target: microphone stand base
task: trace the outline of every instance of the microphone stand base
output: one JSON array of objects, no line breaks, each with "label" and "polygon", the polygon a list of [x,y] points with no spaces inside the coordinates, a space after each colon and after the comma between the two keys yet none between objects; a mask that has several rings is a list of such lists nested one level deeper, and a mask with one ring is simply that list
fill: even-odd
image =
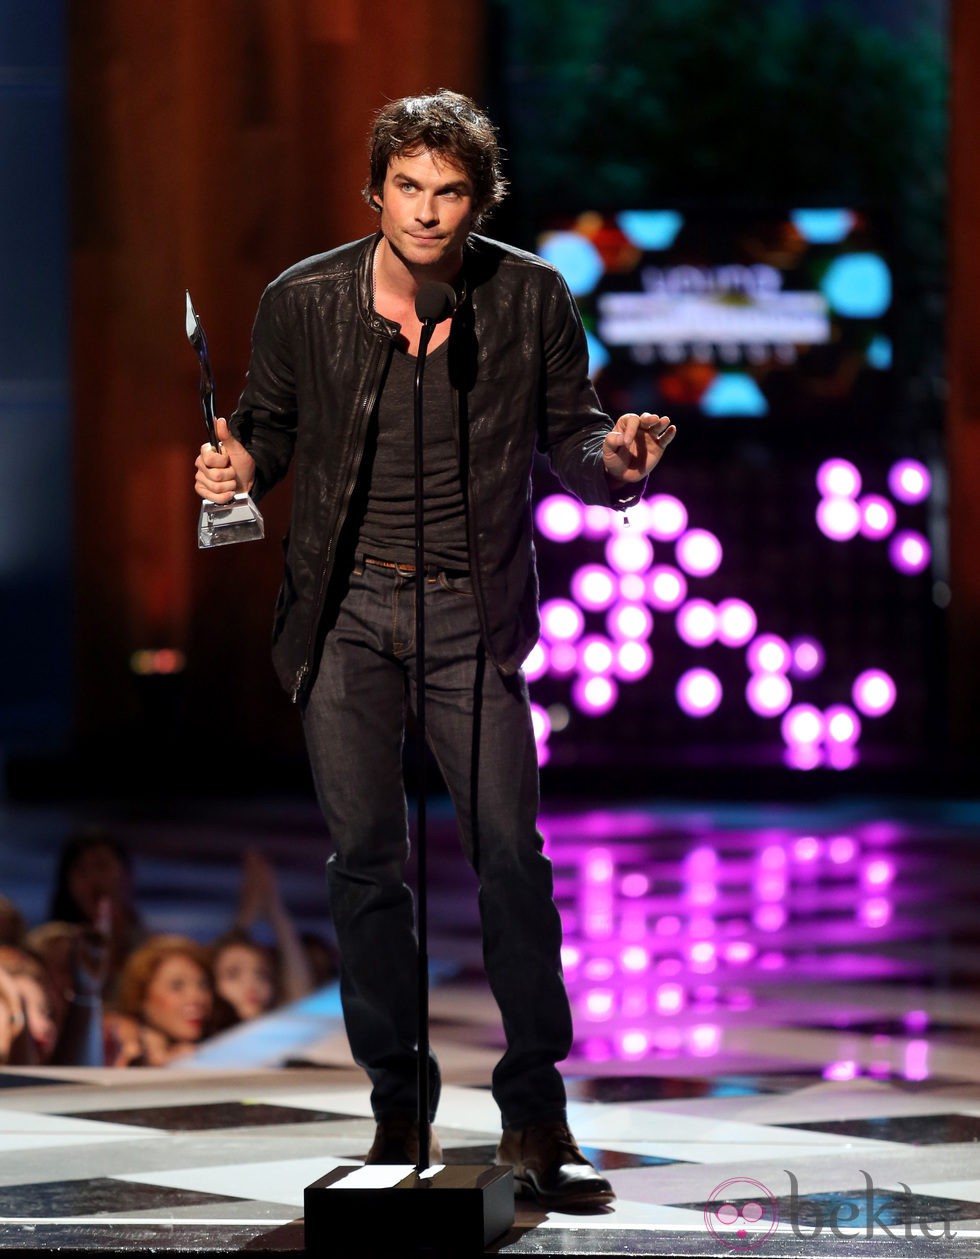
[{"label": "microphone stand base", "polygon": [[373,1165],[336,1168],[304,1189],[306,1253],[363,1259],[402,1259],[416,1255],[442,1259],[464,1259],[483,1255],[486,1246],[513,1226],[515,1216],[513,1171],[510,1167],[477,1165],[434,1166],[422,1172],[411,1166]]}]

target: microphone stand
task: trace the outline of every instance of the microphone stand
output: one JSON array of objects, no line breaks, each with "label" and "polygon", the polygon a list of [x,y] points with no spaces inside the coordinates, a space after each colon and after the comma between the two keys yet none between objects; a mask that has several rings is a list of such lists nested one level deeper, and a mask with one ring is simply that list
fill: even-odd
[{"label": "microphone stand", "polygon": [[423,381],[428,347],[436,326],[455,313],[457,301],[455,290],[446,283],[428,282],[419,287],[414,308],[421,325],[414,383],[414,471],[416,699],[417,753],[416,824],[416,929],[418,949],[417,985],[418,989],[417,1041],[418,1149],[417,1174],[429,1169],[431,1122],[429,1113],[431,1096],[430,1080],[429,997],[427,914],[426,665],[425,616],[426,575],[425,570],[424,517],[425,496],[424,469]]},{"label": "microphone stand", "polygon": [[426,694],[425,591],[423,413],[423,381],[428,346],[437,324],[436,317],[430,316],[423,318],[417,357],[414,384],[414,471],[416,694],[417,755],[416,788],[416,907],[418,1011],[417,1049],[418,1059],[418,1150],[417,1171],[421,1172],[429,1168],[431,1125],[430,1115],[428,934],[427,928]]}]

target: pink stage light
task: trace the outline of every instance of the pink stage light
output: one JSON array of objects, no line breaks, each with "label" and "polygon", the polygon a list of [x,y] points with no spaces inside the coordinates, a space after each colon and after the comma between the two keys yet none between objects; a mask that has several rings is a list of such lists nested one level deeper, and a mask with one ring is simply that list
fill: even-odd
[{"label": "pink stage light", "polygon": [[769,844],[761,852],[759,856],[759,864],[761,868],[778,870],[785,869],[787,862],[787,854],[785,849],[778,844]]},{"label": "pink stage light", "polygon": [[856,678],[852,688],[852,698],[856,708],[867,717],[881,717],[894,706],[897,696],[897,691],[894,681],[885,671],[878,669],[870,669],[863,672]]},{"label": "pink stage light", "polygon": [[682,604],[687,594],[687,579],[675,568],[663,565],[652,568],[647,577],[647,598],[654,610],[671,611]]},{"label": "pink stage light", "polygon": [[599,675],[608,675],[612,670],[614,659],[614,645],[608,640],[597,635],[590,635],[579,642],[579,660],[582,670],[588,674]]},{"label": "pink stage light", "polygon": [[654,928],[655,934],[669,937],[679,935],[682,925],[679,917],[668,913],[657,918]]},{"label": "pink stage light", "polygon": [[781,900],[785,896],[787,889],[787,881],[783,873],[774,871],[768,871],[760,874],[754,882],[754,892],[759,900],[767,903]]},{"label": "pink stage light", "polygon": [[646,529],[654,538],[664,541],[670,541],[679,537],[687,527],[688,515],[686,508],[677,498],[664,494],[657,494],[646,500]]},{"label": "pink stage light", "polygon": [[857,713],[845,705],[834,705],[827,708],[824,714],[825,735],[828,741],[835,744],[848,746],[856,743],[861,734],[861,724]]},{"label": "pink stage light", "polygon": [[718,863],[718,855],[715,849],[707,845],[703,845],[691,850],[684,859],[683,865],[685,874],[689,877],[712,875],[717,871]]},{"label": "pink stage light", "polygon": [[738,647],[746,645],[757,632],[757,618],[753,609],[744,600],[729,598],[720,602],[717,607],[718,640],[728,647]]},{"label": "pink stage light", "polygon": [[826,764],[835,771],[844,771],[853,768],[858,760],[858,754],[856,746],[852,744],[842,744],[829,742],[825,750]]},{"label": "pink stage light", "polygon": [[583,975],[587,980],[595,982],[602,982],[610,980],[615,973],[615,966],[611,958],[604,957],[590,959],[583,968]]},{"label": "pink stage light", "polygon": [[621,641],[630,640],[644,640],[648,638],[653,628],[653,616],[645,604],[620,603],[614,606],[609,612],[606,619],[607,628],[613,638]]},{"label": "pink stage light", "polygon": [[689,1035],[689,1045],[692,1056],[703,1057],[713,1056],[719,1052],[721,1045],[721,1029],[716,1025],[698,1025],[691,1029]]},{"label": "pink stage light", "polygon": [[763,634],[756,637],[749,646],[746,657],[749,668],[753,672],[778,673],[784,672],[790,666],[791,656],[789,645],[779,636],[772,634]]},{"label": "pink stage light", "polygon": [[581,949],[576,945],[564,943],[561,948],[561,959],[563,968],[566,972],[575,970],[580,964],[582,957]]},{"label": "pink stage light", "polygon": [[722,695],[721,683],[716,675],[707,669],[695,668],[685,672],[678,680],[675,691],[676,700],[681,709],[689,716],[700,717],[709,715],[715,711],[721,703]]},{"label": "pink stage light", "polygon": [[812,677],[820,674],[825,662],[825,653],[821,644],[815,639],[801,636],[793,639],[789,645],[791,653],[791,661],[789,668],[794,675],[802,677]]},{"label": "pink stage light", "polygon": [[577,708],[587,716],[602,716],[614,707],[618,698],[618,687],[611,678],[600,675],[577,678],[572,687],[572,698]]},{"label": "pink stage light", "polygon": [[822,713],[812,704],[797,704],[787,711],[781,724],[781,732],[788,747],[813,746],[818,744],[824,734],[824,721]]},{"label": "pink stage light", "polygon": [[714,641],[718,631],[718,621],[716,609],[711,603],[703,599],[691,599],[678,610],[676,618],[676,630],[681,639],[689,645],[695,647],[703,647]]},{"label": "pink stage light", "polygon": [[929,565],[931,558],[931,547],[924,535],[914,530],[904,530],[895,534],[890,541],[888,551],[890,561],[897,570],[903,573],[913,575],[924,571]]},{"label": "pink stage light", "polygon": [[626,574],[621,577],[619,584],[619,592],[622,599],[627,602],[632,603],[640,602],[646,598],[646,581],[644,576],[639,574]]},{"label": "pink stage light", "polygon": [[819,857],[821,850],[820,840],[813,836],[801,836],[793,843],[793,855],[795,860],[804,864],[813,862]]},{"label": "pink stage light", "polygon": [[612,605],[617,596],[617,579],[608,568],[594,563],[579,568],[573,575],[571,581],[571,593],[580,607],[595,611],[603,611]]},{"label": "pink stage light", "polygon": [[612,511],[608,508],[596,505],[585,506],[583,517],[583,535],[588,538],[595,539],[608,535],[612,528]]},{"label": "pink stage light", "polygon": [[904,458],[893,465],[888,474],[888,485],[893,497],[904,503],[913,504],[924,501],[931,491],[932,479],[928,468],[918,460]]},{"label": "pink stage light", "polygon": [[609,849],[599,848],[593,848],[586,855],[583,868],[583,875],[585,880],[589,885],[607,887],[612,881],[616,869]]},{"label": "pink stage light", "polygon": [[661,1014],[669,1015],[678,1013],[685,1006],[685,992],[681,985],[674,983],[666,983],[660,985],[655,991],[655,1008]]},{"label": "pink stage light", "polygon": [[575,603],[564,599],[552,599],[543,604],[541,610],[541,619],[542,629],[547,638],[554,642],[574,642],[580,637],[584,630],[585,623],[582,611]]},{"label": "pink stage light", "polygon": [[875,858],[866,863],[861,872],[862,882],[868,886],[878,888],[889,885],[895,877],[895,868],[893,862],[883,858]]},{"label": "pink stage light", "polygon": [[572,673],[578,668],[578,653],[576,647],[571,642],[557,642],[551,645],[549,656],[549,670],[553,675],[562,676]]},{"label": "pink stage light", "polygon": [[828,844],[828,855],[833,864],[846,864],[854,860],[857,853],[857,845],[852,837],[844,835],[832,837]]},{"label": "pink stage light", "polygon": [[551,722],[546,710],[539,705],[532,702],[530,708],[532,724],[535,740],[539,744],[546,742],[551,730]]},{"label": "pink stage light", "polygon": [[640,946],[629,946],[622,951],[620,961],[621,966],[624,971],[631,973],[639,973],[649,969],[650,959],[648,951]]},{"label": "pink stage light", "polygon": [[690,957],[693,963],[700,965],[711,963],[713,964],[716,958],[716,949],[714,944],[709,941],[698,941],[691,946],[690,951]]},{"label": "pink stage light", "polygon": [[649,877],[645,874],[638,872],[630,872],[623,876],[620,887],[621,894],[628,898],[642,898],[649,892],[651,886]]},{"label": "pink stage light", "polygon": [[584,1059],[591,1063],[606,1063],[613,1057],[611,1047],[608,1041],[600,1037],[592,1037],[584,1042],[582,1052]]},{"label": "pink stage light", "polygon": [[722,560],[722,548],[719,540],[715,535],[704,529],[689,529],[678,541],[675,548],[676,561],[688,573],[695,576],[709,576],[717,570]]},{"label": "pink stage light", "polygon": [[646,642],[632,640],[621,643],[616,649],[613,664],[613,673],[624,681],[635,681],[649,673],[653,666],[653,652]]},{"label": "pink stage light", "polygon": [[756,947],[749,941],[735,941],[724,947],[724,960],[733,965],[744,965],[752,961],[757,953]]},{"label": "pink stage light", "polygon": [[523,663],[523,671],[528,682],[534,682],[546,674],[549,666],[549,653],[544,644],[539,640],[531,650]]},{"label": "pink stage light", "polygon": [[577,500],[565,494],[555,494],[545,498],[538,504],[535,515],[537,527],[543,535],[553,541],[564,542],[574,539],[581,534],[584,521],[584,510]]},{"label": "pink stage light", "polygon": [[606,989],[591,989],[585,995],[584,1002],[585,1012],[588,1018],[593,1021],[605,1021],[612,1017],[614,1010],[614,994]]},{"label": "pink stage light", "polygon": [[896,512],[891,502],[882,496],[869,494],[864,496],[857,501],[860,514],[860,531],[864,537],[874,540],[883,539],[893,531],[896,521]]},{"label": "pink stage light", "polygon": [[876,896],[861,902],[858,908],[858,916],[860,921],[870,929],[878,929],[886,925],[890,921],[892,914],[892,904],[885,896]]},{"label": "pink stage light", "polygon": [[650,539],[640,532],[625,532],[614,535],[606,544],[605,553],[606,559],[611,568],[621,574],[639,574],[649,569],[653,561],[654,552]]},{"label": "pink stage light", "polygon": [[823,749],[817,744],[796,744],[787,746],[783,753],[783,760],[787,767],[794,770],[809,771],[819,767],[824,761]]},{"label": "pink stage light", "polygon": [[846,1060],[831,1063],[826,1066],[822,1073],[824,1079],[835,1081],[847,1081],[855,1079],[859,1076],[859,1066],[854,1060]]},{"label": "pink stage light", "polygon": [[772,717],[785,712],[792,699],[792,687],[785,675],[778,673],[760,673],[751,677],[746,687],[746,699],[751,709],[761,716]]},{"label": "pink stage light", "polygon": [[860,491],[862,483],[861,476],[856,466],[848,460],[837,458],[825,461],[817,470],[817,485],[822,495],[837,498],[855,498]]},{"label": "pink stage light", "polygon": [[630,1060],[644,1058],[649,1051],[650,1043],[648,1034],[638,1029],[631,1029],[623,1033],[619,1040],[620,1051],[623,1059]]},{"label": "pink stage light", "polygon": [[787,918],[787,912],[781,904],[770,903],[759,906],[753,913],[753,922],[760,930],[770,932],[778,931],[785,925]]},{"label": "pink stage light", "polygon": [[848,541],[857,535],[861,525],[861,513],[857,504],[852,499],[843,497],[829,497],[820,500],[815,514],[818,526],[825,536],[835,541]]},{"label": "pink stage light", "polygon": [[929,1042],[925,1040],[912,1040],[906,1043],[905,1054],[904,1075],[907,1080],[925,1080],[930,1076],[929,1061]]}]

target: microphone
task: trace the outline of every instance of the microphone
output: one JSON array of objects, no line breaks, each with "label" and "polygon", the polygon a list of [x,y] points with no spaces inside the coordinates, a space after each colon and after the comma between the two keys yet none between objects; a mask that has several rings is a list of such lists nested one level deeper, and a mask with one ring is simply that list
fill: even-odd
[{"label": "microphone", "polygon": [[454,313],[457,300],[455,290],[447,283],[430,281],[422,284],[418,291],[415,301],[416,314],[421,323],[433,326],[443,321]]}]

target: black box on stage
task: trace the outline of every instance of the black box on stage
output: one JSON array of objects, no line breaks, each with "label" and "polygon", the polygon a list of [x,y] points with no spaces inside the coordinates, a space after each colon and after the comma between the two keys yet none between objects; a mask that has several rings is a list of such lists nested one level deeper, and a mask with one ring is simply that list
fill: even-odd
[{"label": "black box on stage", "polygon": [[420,1173],[413,1168],[376,1165],[337,1168],[305,1188],[305,1248],[310,1255],[329,1254],[341,1259],[388,1259],[416,1254],[451,1259],[482,1255],[487,1245],[508,1230],[514,1222],[514,1182],[511,1168],[481,1165],[437,1166]]}]

